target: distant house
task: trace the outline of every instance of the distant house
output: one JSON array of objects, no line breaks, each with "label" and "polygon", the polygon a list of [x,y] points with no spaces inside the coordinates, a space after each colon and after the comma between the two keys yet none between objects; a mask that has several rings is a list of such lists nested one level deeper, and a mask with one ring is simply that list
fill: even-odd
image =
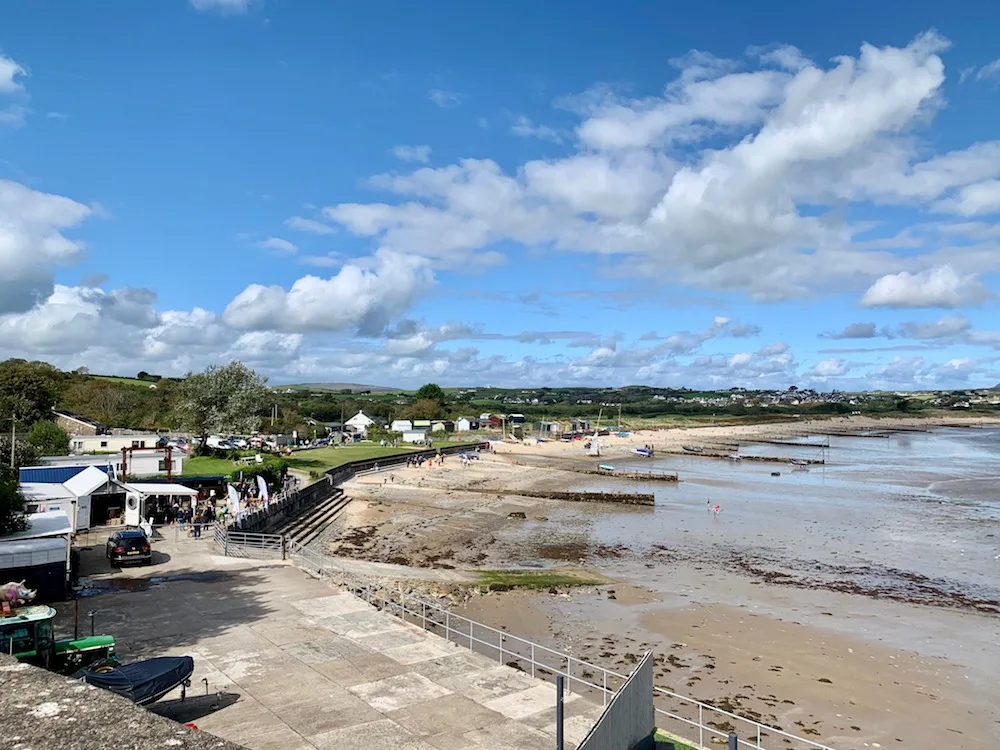
[{"label": "distant house", "polygon": [[398,420],[393,420],[390,426],[390,430],[394,432],[398,432],[402,433],[413,430],[413,424],[411,420],[397,419]]},{"label": "distant house", "polygon": [[453,432],[455,428],[454,422],[450,420],[432,420],[431,425],[431,432]]},{"label": "distant house", "polygon": [[69,411],[53,409],[52,414],[57,425],[70,435],[86,435],[90,436],[99,435],[107,433],[107,428],[100,423]]},{"label": "distant house", "polygon": [[498,415],[488,415],[488,423],[490,428],[497,429],[501,428],[503,426],[504,418]]},{"label": "distant house", "polygon": [[345,421],[344,426],[357,434],[366,435],[369,428],[379,424],[380,420],[366,415],[363,411],[359,411],[357,414]]},{"label": "distant house", "polygon": [[480,423],[490,423],[492,416],[490,413],[484,413],[479,415],[479,419]]},{"label": "distant house", "polygon": [[412,429],[402,432],[402,441],[409,443],[420,444],[426,442],[427,436],[427,429]]},{"label": "distant house", "polygon": [[455,422],[455,432],[466,432],[479,429],[480,425],[479,419],[472,417],[459,417]]},{"label": "distant house", "polygon": [[542,435],[555,435],[561,433],[563,430],[563,424],[556,422],[541,420],[538,424],[538,432]]}]

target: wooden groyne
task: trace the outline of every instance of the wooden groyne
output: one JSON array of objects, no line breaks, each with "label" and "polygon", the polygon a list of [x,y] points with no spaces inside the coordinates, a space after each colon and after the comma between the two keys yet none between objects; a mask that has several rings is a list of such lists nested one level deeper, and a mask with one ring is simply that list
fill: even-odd
[{"label": "wooden groyne", "polygon": [[679,478],[678,472],[646,472],[631,470],[623,470],[605,471],[589,469],[582,469],[577,472],[580,473],[607,477],[640,481],[655,481],[678,482]]},{"label": "wooden groyne", "polygon": [[654,494],[648,493],[579,492],[509,489],[464,488],[462,492],[473,492],[484,494],[514,496],[575,502],[596,503],[614,503],[628,505],[654,506],[655,502]]},{"label": "wooden groyne", "polygon": [[810,448],[826,448],[830,447],[828,442],[801,442],[790,439],[786,439],[776,438],[772,439],[768,438],[760,438],[758,439],[747,440],[745,444],[768,444],[797,447]]},{"label": "wooden groyne", "polygon": [[805,459],[777,456],[773,456],[751,455],[741,454],[738,459],[732,459],[729,454],[721,452],[709,450],[704,450],[698,453],[679,451],[667,451],[674,455],[678,455],[719,459],[765,462],[780,463],[791,463],[794,461],[812,465],[821,465],[825,464],[825,459]]}]

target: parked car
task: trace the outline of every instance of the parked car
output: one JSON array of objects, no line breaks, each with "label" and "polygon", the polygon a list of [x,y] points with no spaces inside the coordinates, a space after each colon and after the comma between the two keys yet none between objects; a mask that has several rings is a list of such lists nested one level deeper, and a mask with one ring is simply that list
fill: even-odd
[{"label": "parked car", "polygon": [[125,563],[136,563],[146,565],[150,565],[152,561],[151,546],[145,533],[140,529],[128,529],[115,532],[108,538],[106,550],[107,557],[112,567],[117,567]]}]

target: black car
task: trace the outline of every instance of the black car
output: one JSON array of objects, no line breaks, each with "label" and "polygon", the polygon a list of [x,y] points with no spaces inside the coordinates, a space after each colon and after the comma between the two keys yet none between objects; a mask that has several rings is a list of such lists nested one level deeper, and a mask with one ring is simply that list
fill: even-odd
[{"label": "black car", "polygon": [[151,546],[144,532],[140,529],[129,529],[112,533],[107,542],[107,557],[113,567],[117,567],[124,563],[136,563],[146,565],[150,565],[152,561]]}]

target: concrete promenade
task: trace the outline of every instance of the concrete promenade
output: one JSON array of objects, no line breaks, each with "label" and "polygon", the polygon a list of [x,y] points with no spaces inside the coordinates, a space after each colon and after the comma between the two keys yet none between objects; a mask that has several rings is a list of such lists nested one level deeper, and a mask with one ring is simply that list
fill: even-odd
[{"label": "concrete promenade", "polygon": [[[83,572],[93,584],[95,596],[80,602],[81,630],[89,630],[86,612],[95,611],[96,630],[115,635],[123,661],[159,655],[190,654],[197,667],[185,702],[179,702],[179,691],[152,707],[158,712],[253,749],[353,748],[396,747],[418,750],[539,750],[554,746],[555,686],[499,664],[402,621],[287,564],[225,558],[213,554],[209,540],[171,539],[156,542],[153,567],[110,572],[99,544],[83,555]],[[566,703],[566,746],[576,745],[603,710],[573,694]],[[60,608],[61,631],[72,630],[72,610]]]}]

